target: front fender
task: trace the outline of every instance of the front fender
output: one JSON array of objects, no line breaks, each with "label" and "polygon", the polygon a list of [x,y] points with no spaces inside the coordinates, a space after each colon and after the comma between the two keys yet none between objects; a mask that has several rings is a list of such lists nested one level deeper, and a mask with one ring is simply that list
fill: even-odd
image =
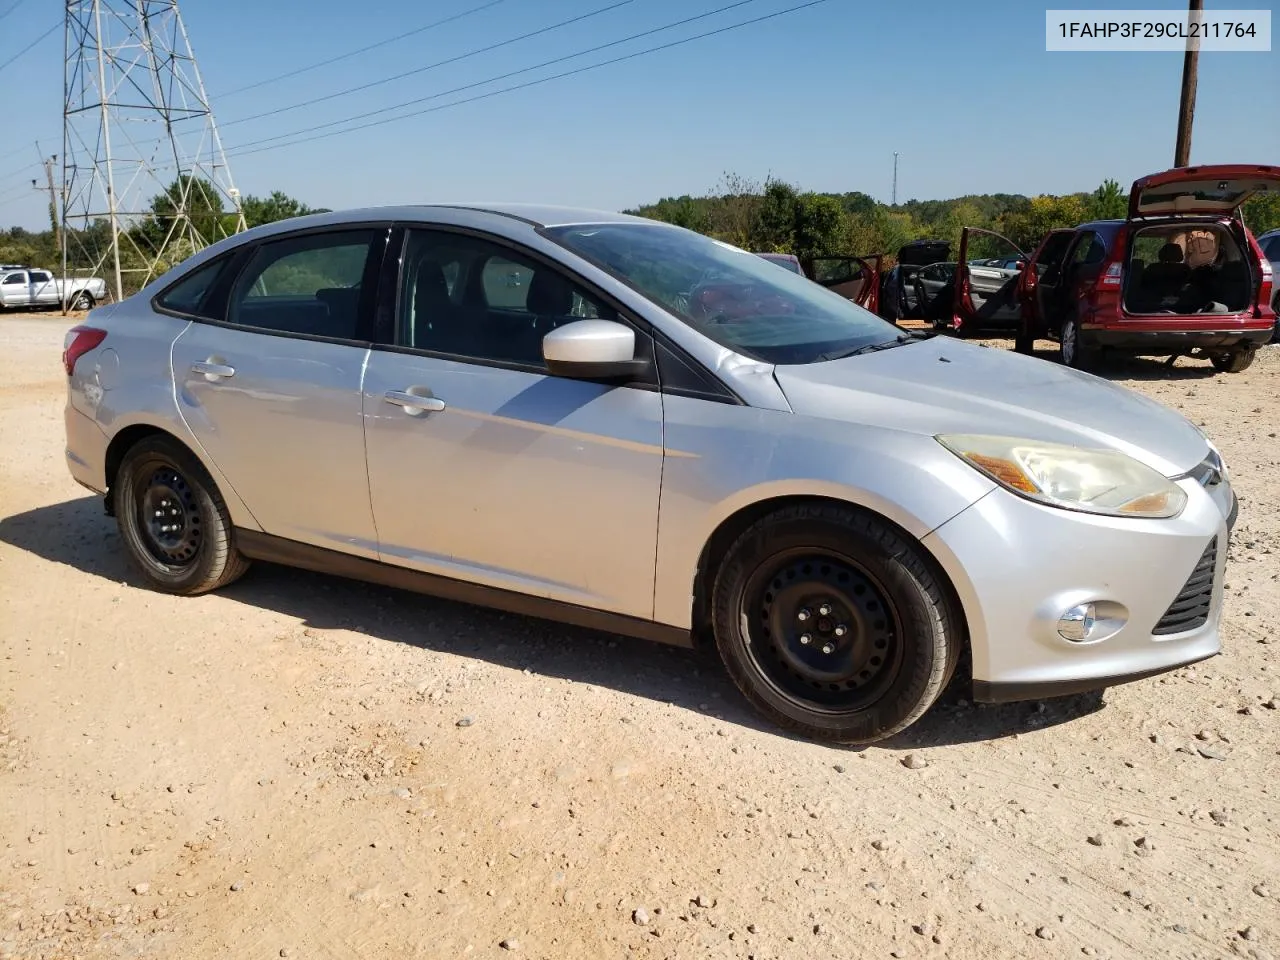
[{"label": "front fender", "polygon": [[734,516],[767,501],[795,497],[827,498],[859,506],[884,517],[920,540],[994,489],[994,483],[956,458],[930,437],[889,429],[678,397],[664,396],[665,458],[658,523],[654,620],[686,629],[692,625],[693,595],[699,559],[715,531]]}]

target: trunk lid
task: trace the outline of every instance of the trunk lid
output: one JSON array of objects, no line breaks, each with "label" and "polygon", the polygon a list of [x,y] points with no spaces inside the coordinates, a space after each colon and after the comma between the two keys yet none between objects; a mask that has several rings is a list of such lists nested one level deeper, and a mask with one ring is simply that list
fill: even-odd
[{"label": "trunk lid", "polygon": [[1199,214],[1238,215],[1239,207],[1257,193],[1280,192],[1280,166],[1240,164],[1225,165],[1206,165],[1176,168],[1143,177],[1133,183],[1130,194],[1129,219]]},{"label": "trunk lid", "polygon": [[934,263],[948,261],[950,253],[950,245],[947,241],[937,240],[919,240],[906,244],[899,249],[897,257],[898,264],[906,266],[926,266]]}]

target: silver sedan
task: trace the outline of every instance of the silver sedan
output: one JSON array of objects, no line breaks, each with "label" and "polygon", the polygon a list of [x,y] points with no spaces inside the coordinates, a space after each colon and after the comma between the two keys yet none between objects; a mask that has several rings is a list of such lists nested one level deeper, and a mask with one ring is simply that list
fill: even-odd
[{"label": "silver sedan", "polygon": [[67,335],[66,463],[79,483],[101,494],[142,577],[157,590],[194,595],[230,584],[256,559],[325,571],[664,642],[714,645],[743,696],[775,723],[818,739],[866,743],[896,734],[922,716],[963,663],[975,700],[996,702],[1077,693],[1168,671],[1218,654],[1223,572],[1235,502],[1222,458],[1197,428],[1175,412],[1101,379],[1005,351],[900,330],[840,296],[739,249],[680,228],[613,213],[515,205],[423,205],[322,214],[258,228],[207,248],[124,302],[99,308]]}]

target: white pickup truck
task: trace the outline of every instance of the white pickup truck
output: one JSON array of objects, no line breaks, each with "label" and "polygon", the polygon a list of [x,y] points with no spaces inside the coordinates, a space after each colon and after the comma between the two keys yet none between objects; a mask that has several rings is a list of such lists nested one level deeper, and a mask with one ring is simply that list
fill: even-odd
[{"label": "white pickup truck", "polygon": [[9,308],[53,307],[60,306],[65,299],[71,309],[80,310],[90,309],[106,297],[106,282],[99,278],[72,278],[65,281],[54,277],[51,271],[20,266],[0,266],[0,309]]}]

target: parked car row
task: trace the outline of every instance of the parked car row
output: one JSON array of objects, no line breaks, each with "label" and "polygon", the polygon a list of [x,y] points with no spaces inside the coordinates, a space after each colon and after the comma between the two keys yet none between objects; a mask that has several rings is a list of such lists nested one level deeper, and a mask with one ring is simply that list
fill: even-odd
[{"label": "parked car row", "polygon": [[55,277],[50,270],[32,268],[22,265],[0,265],[0,308],[35,308],[60,306],[65,302],[72,310],[89,310],[106,297],[106,282],[99,278],[73,278],[65,280]]},{"label": "parked car row", "polygon": [[231,584],[256,560],[293,565],[665,642],[714,647],[743,696],[772,722],[810,737],[863,744],[896,734],[923,716],[963,663],[975,700],[998,702],[1068,694],[1140,679],[1217,655],[1227,545],[1238,507],[1221,456],[1199,429],[1175,411],[1078,371],[928,333],[909,333],[856,304],[876,297],[875,261],[836,256],[809,267],[834,297],[790,269],[679,227],[617,214],[533,206],[419,205],[314,215],[255,228],[205,249],[125,301],[97,308],[66,336],[65,462],[75,480],[102,495],[130,559],[153,589],[191,596]]}]

